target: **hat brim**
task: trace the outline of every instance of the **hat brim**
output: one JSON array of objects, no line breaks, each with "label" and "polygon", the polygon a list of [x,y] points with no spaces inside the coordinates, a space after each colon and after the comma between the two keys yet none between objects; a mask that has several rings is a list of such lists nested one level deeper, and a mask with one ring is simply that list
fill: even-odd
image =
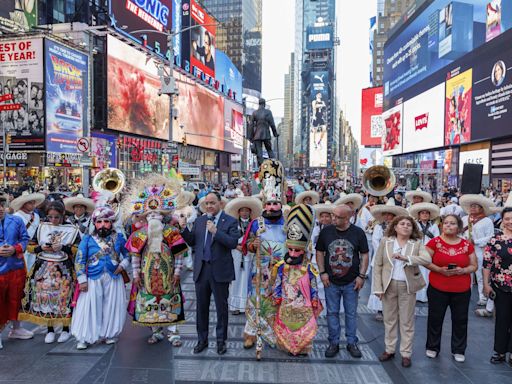
[{"label": "hat brim", "polygon": [[305,191],[300,193],[295,197],[295,201],[296,205],[303,204],[305,198],[310,197],[312,200],[312,205],[318,204],[320,199],[320,197],[318,193],[314,191]]},{"label": "hat brim", "polygon": [[318,217],[323,213],[327,213],[332,214],[332,212],[335,206],[334,204],[317,204],[313,206],[313,207],[315,214],[316,217]]},{"label": "hat brim", "polygon": [[419,220],[419,213],[422,211],[429,211],[430,213],[430,220],[434,220],[438,218],[440,215],[440,208],[436,205],[432,203],[417,203],[409,207],[409,212],[412,217],[417,220]]},{"label": "hat brim", "polygon": [[375,219],[380,222],[384,221],[383,220],[383,214],[386,213],[391,213],[395,215],[395,217],[400,216],[410,216],[409,212],[404,208],[399,206],[383,205],[375,205],[370,208],[370,212]]},{"label": "hat brim", "polygon": [[405,197],[407,201],[412,202],[414,197],[417,196],[421,197],[423,199],[422,203],[431,203],[432,201],[432,195],[429,193],[424,191],[420,191],[414,190],[416,191],[410,191],[406,192]]},{"label": "hat brim", "polygon": [[23,206],[25,204],[29,202],[34,201],[35,203],[35,207],[36,207],[42,204],[46,198],[44,194],[40,193],[33,193],[26,195],[22,195],[13,200],[10,204],[10,206],[13,210],[14,211],[19,211]]},{"label": "hat brim", "polygon": [[233,217],[238,219],[240,216],[238,211],[242,208],[247,208],[251,210],[250,218],[253,220],[258,217],[262,215],[262,206],[261,201],[255,198],[251,197],[240,197],[232,200],[227,203],[224,209],[227,214]]},{"label": "hat brim", "polygon": [[493,215],[495,213],[492,208],[496,208],[495,204],[489,199],[481,195],[473,194],[468,194],[460,197],[459,202],[460,205],[467,214],[469,214],[471,204],[475,204],[479,205],[483,208],[485,216]]},{"label": "hat brim", "polygon": [[65,207],[66,211],[71,212],[73,211],[73,207],[77,205],[81,205],[86,207],[86,212],[90,213],[89,214],[93,212],[96,206],[93,200],[88,198],[82,197],[69,197],[63,200]]},{"label": "hat brim", "polygon": [[333,205],[338,205],[350,203],[351,202],[354,206],[355,209],[359,209],[363,203],[363,199],[361,195],[356,193],[352,193],[341,197],[333,203],[335,204]]}]

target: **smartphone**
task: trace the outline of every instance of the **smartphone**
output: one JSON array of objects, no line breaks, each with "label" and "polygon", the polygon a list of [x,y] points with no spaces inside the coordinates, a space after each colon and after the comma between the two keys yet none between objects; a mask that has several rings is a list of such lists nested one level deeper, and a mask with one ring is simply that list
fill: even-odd
[{"label": "smartphone", "polygon": [[458,264],[451,263],[449,264],[448,265],[448,270],[456,269],[457,265]]}]

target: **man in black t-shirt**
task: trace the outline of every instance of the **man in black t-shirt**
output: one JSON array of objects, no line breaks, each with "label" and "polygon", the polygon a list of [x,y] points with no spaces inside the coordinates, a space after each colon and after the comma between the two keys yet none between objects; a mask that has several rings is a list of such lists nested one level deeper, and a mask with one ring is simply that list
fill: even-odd
[{"label": "man in black t-shirt", "polygon": [[339,352],[340,326],[339,316],[340,308],[340,301],[342,296],[345,314],[347,349],[353,357],[360,358],[362,355],[357,345],[357,314],[358,294],[365,282],[368,263],[368,245],[364,231],[360,228],[350,223],[353,212],[349,206],[342,204],[333,209],[334,225],[330,225],[321,229],[316,245],[316,256],[320,274],[325,290],[327,313],[329,347],[325,353],[325,357],[333,357]]}]

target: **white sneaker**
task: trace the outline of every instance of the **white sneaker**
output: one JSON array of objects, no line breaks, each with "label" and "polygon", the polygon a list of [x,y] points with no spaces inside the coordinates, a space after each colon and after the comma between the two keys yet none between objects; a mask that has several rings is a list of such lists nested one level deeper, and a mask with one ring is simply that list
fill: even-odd
[{"label": "white sneaker", "polygon": [[45,342],[46,344],[50,344],[55,342],[55,333],[53,332],[48,332],[45,337]]},{"label": "white sneaker", "polygon": [[432,350],[428,350],[427,348],[426,352],[426,356],[430,358],[432,358],[432,359],[437,357],[437,351]]},{"label": "white sneaker", "polygon": [[24,340],[33,338],[34,334],[26,329],[21,327],[17,327],[19,328],[14,328],[9,332],[8,337],[8,338],[13,339],[20,339]]},{"label": "white sneaker", "polygon": [[461,354],[453,354],[453,356],[456,362],[462,363],[465,362],[465,355]]},{"label": "white sneaker", "polygon": [[114,344],[116,343],[116,339],[114,338],[108,338],[105,340],[105,344],[109,345]]},{"label": "white sneaker", "polygon": [[57,341],[59,343],[64,343],[68,341],[70,339],[71,335],[67,331],[63,331],[60,335]]},{"label": "white sneaker", "polygon": [[78,350],[84,350],[88,348],[87,344],[83,342],[78,342],[76,348]]}]

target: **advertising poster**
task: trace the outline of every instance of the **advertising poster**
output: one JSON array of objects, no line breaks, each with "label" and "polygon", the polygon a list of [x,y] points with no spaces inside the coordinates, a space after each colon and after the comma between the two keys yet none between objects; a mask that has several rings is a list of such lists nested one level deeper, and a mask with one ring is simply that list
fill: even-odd
[{"label": "advertising poster", "polygon": [[511,28],[512,24],[512,0],[492,0],[488,2],[486,8],[486,12],[487,16],[486,21],[486,42],[491,40],[505,31]]},{"label": "advertising poster", "polygon": [[362,90],[362,102],[361,131],[361,145],[368,146],[380,146],[382,141],[382,133],[383,129],[382,114],[383,98],[382,87],[366,88]]},{"label": "advertising poster", "polygon": [[442,83],[437,86],[405,102],[403,114],[404,118],[403,127],[403,153],[407,153],[436,148],[444,146],[444,95],[445,85]]},{"label": "advertising poster", "polygon": [[172,56],[167,42],[167,38],[164,34],[147,32],[134,32],[141,30],[152,30],[160,32],[168,32],[172,30],[171,22],[173,17],[172,12],[172,0],[145,1],[135,0],[109,0],[109,12],[111,25],[117,32],[130,39],[140,44],[145,46],[161,56],[171,60]]},{"label": "advertising poster", "polygon": [[330,125],[330,117],[327,110],[330,102],[329,75],[327,71],[316,71],[310,73],[310,84],[311,90],[309,112],[309,167],[327,167],[327,140],[328,134],[327,130]]},{"label": "advertising poster", "polygon": [[234,95],[235,100],[241,103],[242,101],[242,76],[240,72],[225,53],[221,51],[217,50],[216,55],[216,79],[224,89],[218,89],[225,93],[232,92],[231,94]]},{"label": "advertising poster", "polygon": [[490,149],[478,149],[480,150],[465,151],[461,151],[459,155],[459,175],[462,175],[463,173],[464,164],[478,164],[483,165],[483,174],[488,176],[489,172],[489,159]]},{"label": "advertising poster", "polygon": [[76,144],[77,140],[83,136],[83,129],[87,122],[88,100],[88,56],[58,43],[45,39],[45,66],[46,134],[47,151],[59,153],[79,153]]},{"label": "advertising poster", "polygon": [[307,38],[306,47],[307,50],[332,49],[333,47],[333,26],[323,26],[319,27],[313,26],[308,26],[306,34]]},{"label": "advertising poster", "polygon": [[190,0],[190,26],[199,26],[190,30],[190,61],[192,65],[196,67],[202,72],[212,77],[215,77],[215,69],[216,61],[215,57],[216,21],[194,0]]},{"label": "advertising poster", "polygon": [[364,148],[360,147],[359,150],[359,169],[366,169],[371,167],[375,165],[383,165],[383,156],[381,148]]},{"label": "advertising poster", "polygon": [[112,135],[103,134],[101,133],[93,132],[91,138],[91,143],[90,156],[95,158],[96,163],[96,167],[100,169],[104,169],[110,167],[117,167],[117,158],[116,137]]},{"label": "advertising poster", "polygon": [[472,69],[470,69],[454,76],[449,75],[446,81],[445,106],[445,145],[454,145],[466,143],[471,140],[471,111],[472,89]]},{"label": "advertising poster", "polygon": [[389,156],[403,153],[402,152],[402,136],[403,118],[402,114],[403,108],[402,104],[383,112],[382,117],[384,125],[384,130],[382,138],[382,150],[384,156]]},{"label": "advertising poster", "polygon": [[37,10],[38,6],[38,1],[34,0],[0,0],[0,25],[6,26],[8,28],[12,28],[16,26],[20,27],[26,30],[38,25],[38,14]]},{"label": "advertising poster", "polygon": [[178,118],[173,120],[173,140],[181,143],[185,136],[187,144],[212,149],[224,151],[224,97],[221,96],[209,90],[183,75],[175,73],[176,83],[179,90],[179,95],[176,99],[175,107],[178,111]]},{"label": "advertising poster", "polygon": [[0,41],[0,123],[11,135],[11,143],[10,148],[21,150],[44,150],[45,146],[44,133],[44,118],[43,53],[43,39],[21,39],[17,40]]},{"label": "advertising poster", "polygon": [[160,82],[155,61],[147,58],[145,54],[133,48],[109,35],[107,42],[108,56],[107,60],[108,72],[107,78],[108,108],[108,128],[121,131],[167,140],[169,136],[170,100],[167,95],[159,96]]},{"label": "advertising poster", "polygon": [[512,46],[510,48],[501,52],[484,59],[473,68],[473,94],[472,127],[471,140],[477,140],[510,135],[511,120],[512,118]]},{"label": "advertising poster", "polygon": [[224,137],[224,151],[237,154],[241,154],[242,152],[244,141],[244,123],[243,108],[241,105],[226,99],[224,105],[224,118],[225,122]]}]

